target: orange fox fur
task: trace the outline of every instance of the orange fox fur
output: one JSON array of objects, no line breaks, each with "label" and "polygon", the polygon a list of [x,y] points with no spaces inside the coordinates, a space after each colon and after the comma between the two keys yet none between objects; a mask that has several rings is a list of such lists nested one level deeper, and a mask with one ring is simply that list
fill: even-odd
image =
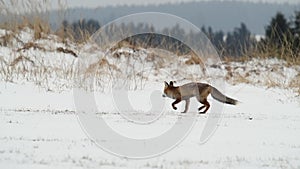
[{"label": "orange fox fur", "polygon": [[[172,103],[172,104],[173,109],[176,110],[177,108],[175,105],[184,100],[186,101],[185,110],[181,113],[186,113],[189,107],[190,102],[190,98],[195,97],[199,102],[203,104],[204,105],[198,108],[199,113],[206,113],[210,107],[210,105],[208,101],[207,100],[208,95],[211,94],[213,98],[223,103],[232,104],[232,105],[236,105],[238,101],[234,99],[227,97],[214,87],[208,84],[202,83],[196,83],[194,82],[185,84],[181,86],[175,86],[173,85],[173,81],[170,81],[170,83],[165,82],[164,93],[163,97],[168,97],[176,100]],[[204,108],[205,108],[203,112],[199,112]]]}]

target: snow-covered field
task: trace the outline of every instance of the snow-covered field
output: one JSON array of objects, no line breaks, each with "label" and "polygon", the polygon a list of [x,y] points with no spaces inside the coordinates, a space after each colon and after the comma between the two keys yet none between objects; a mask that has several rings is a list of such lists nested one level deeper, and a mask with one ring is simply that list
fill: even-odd
[{"label": "snow-covered field", "polygon": [[[208,68],[209,72],[225,72],[226,84],[225,94],[237,99],[242,102],[236,106],[224,105],[222,116],[214,133],[206,143],[200,143],[200,138],[205,124],[210,117],[211,111],[206,114],[195,114],[195,109],[191,108],[187,114],[179,114],[185,103],[180,103],[177,111],[171,109],[171,99],[162,99],[165,103],[165,109],[167,113],[161,116],[162,120],[154,122],[153,130],[149,130],[145,125],[135,127],[126,132],[126,126],[132,126],[132,122],[128,121],[119,113],[114,110],[113,102],[106,91],[101,89],[105,87],[104,82],[111,83],[117,78],[124,78],[128,72],[138,72],[143,67],[149,74],[129,78],[133,85],[128,87],[137,88],[130,93],[136,105],[142,104],[150,106],[148,94],[153,90],[163,91],[163,80],[177,80],[178,85],[191,80],[206,82],[211,81],[198,74],[193,74],[194,69],[193,65],[187,65],[180,71],[175,70],[183,63],[170,64],[166,55],[154,65],[152,59],[147,57],[152,50],[142,49],[139,54],[143,60],[132,62],[121,56],[121,58],[104,57],[102,52],[95,53],[92,46],[82,46],[77,48],[71,44],[67,46],[56,41],[56,37],[51,37],[41,40],[32,40],[30,30],[26,30],[17,37],[26,43],[33,41],[36,45],[45,49],[31,48],[19,50],[24,44],[12,40],[12,46],[1,46],[0,53],[1,60],[0,105],[0,168],[95,168],[222,168],[300,168],[300,108],[299,85],[299,66],[291,66],[282,61],[274,59],[266,60],[260,60],[254,59],[245,63],[231,62],[220,65],[213,65]],[[115,156],[103,150],[86,135],[79,120],[74,103],[74,97],[72,87],[74,82],[73,78],[81,72],[73,67],[78,59],[67,53],[58,52],[57,47],[68,48],[88,58],[86,69],[95,73],[103,79],[96,80],[95,98],[98,108],[97,115],[105,118],[119,132],[133,136],[147,137],[159,134],[168,128],[178,116],[195,116],[196,122],[190,132],[183,141],[169,151],[161,155],[145,159],[132,159]],[[100,68],[93,70],[91,64],[99,62]],[[133,63],[137,65],[126,66],[122,63]],[[22,55],[20,61],[15,59]],[[0,34],[6,34],[1,29]],[[167,72],[172,72],[172,78]],[[178,60],[185,61],[185,57]],[[107,71],[106,66],[112,68]],[[188,78],[182,80],[183,75]],[[213,102],[210,96],[208,101]],[[191,100],[194,105],[197,101]],[[138,108],[143,110],[143,105]]]}]

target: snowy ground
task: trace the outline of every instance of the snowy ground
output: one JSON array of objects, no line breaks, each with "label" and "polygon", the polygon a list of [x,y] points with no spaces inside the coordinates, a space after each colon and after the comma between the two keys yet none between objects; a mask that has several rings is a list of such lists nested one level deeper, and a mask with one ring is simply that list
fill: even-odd
[{"label": "snowy ground", "polygon": [[[287,90],[279,89],[265,89],[244,85],[228,86],[228,94],[243,101],[239,106],[225,106],[223,117],[216,131],[209,141],[204,144],[199,144],[201,130],[210,113],[197,116],[197,123],[185,140],[172,150],[160,156],[145,160],[135,160],[116,157],[102,150],[84,134],[74,110],[72,92],[68,92],[59,94],[46,92],[42,90],[31,86],[16,85],[8,83],[1,83],[1,97],[0,126],[1,130],[0,145],[0,168],[299,168],[300,140],[299,134],[300,130],[300,116],[299,97]],[[108,115],[115,122],[125,126],[129,122],[121,118],[119,114]],[[168,121],[159,124],[163,128],[168,125]],[[173,111],[173,116],[179,115],[179,111]]]},{"label": "snowy ground", "polygon": [[[71,45],[67,46],[57,42],[51,42],[56,38],[51,36],[49,40],[34,41],[38,46],[42,46],[45,50],[31,48],[18,51],[23,45],[13,41],[15,48],[2,46],[0,52],[1,61],[0,104],[0,168],[120,168],[216,168],[300,168],[300,114],[299,79],[299,66],[288,66],[282,61],[274,59],[268,60],[254,60],[244,63],[226,63],[222,65],[213,65],[207,69],[211,72],[217,72],[224,71],[227,80],[225,93],[242,102],[236,106],[225,105],[221,120],[216,131],[206,143],[200,145],[200,138],[204,125],[208,119],[211,112],[195,116],[197,122],[187,137],[179,144],[165,154],[148,159],[137,160],[117,157],[101,149],[86,135],[81,126],[75,109],[73,93],[70,86],[75,82],[71,79],[79,73],[73,67],[77,59],[69,54],[57,52],[56,47],[68,48],[83,55],[89,55],[93,53],[92,46],[84,46],[79,49]],[[151,68],[151,75],[146,78],[144,76],[131,78],[132,81],[142,79],[142,83],[134,82],[140,92],[133,92],[132,97],[139,104],[148,105],[148,97],[142,99],[141,96],[146,95],[153,89],[163,91],[163,79],[170,80],[178,80],[178,85],[193,79],[204,81],[210,81],[206,79],[197,79],[200,74],[193,74],[193,65],[185,67],[182,72],[177,72],[176,67],[181,66],[179,61],[172,67],[167,59],[161,59],[157,65],[151,65],[152,61],[133,62],[137,64],[126,69],[134,72],[142,67],[146,69]],[[95,96],[99,111],[97,116],[103,116],[120,132],[126,132],[123,127],[130,126],[131,122],[126,120],[118,113],[114,109],[113,103],[102,90],[95,90]],[[184,103],[179,104],[179,110],[175,111],[171,109],[171,99],[165,99],[165,108],[168,113],[162,120],[157,122],[155,130],[144,132],[139,128],[132,129],[127,134],[135,136],[142,134],[154,135],[168,129],[172,121],[179,116],[190,116],[196,109],[191,109],[189,113],[183,115],[179,113],[184,108]],[[118,72],[118,69],[124,70],[122,63],[128,60],[121,56],[122,61],[108,57],[104,58],[101,52],[90,57],[88,63],[102,63],[101,72],[105,71],[106,66],[112,64],[109,76],[114,75],[118,78],[122,78],[124,72]],[[26,43],[32,41],[30,31],[26,30],[17,37]],[[139,54],[143,53],[146,60],[150,50],[141,50]],[[173,72],[173,79],[169,78],[165,72]],[[86,69],[90,70],[92,66],[88,64]],[[187,79],[179,80],[183,76],[189,77]],[[164,70],[159,72],[156,66]],[[15,59],[22,56],[20,61]],[[192,100],[192,105],[197,103]],[[209,97],[210,103],[213,98]],[[151,88],[145,85],[150,84]]]}]

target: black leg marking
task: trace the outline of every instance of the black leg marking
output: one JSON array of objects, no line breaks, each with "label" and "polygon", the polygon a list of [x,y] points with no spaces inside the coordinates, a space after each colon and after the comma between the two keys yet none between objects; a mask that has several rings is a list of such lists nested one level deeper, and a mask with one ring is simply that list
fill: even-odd
[{"label": "black leg marking", "polygon": [[[198,112],[201,114],[205,114],[208,110],[210,108],[210,104],[209,103],[206,99],[203,101],[204,107],[206,107],[206,109],[202,112]],[[202,105],[202,107],[203,107],[203,106]]]},{"label": "black leg marking", "polygon": [[179,103],[181,100],[180,99],[176,99],[172,104],[173,109],[176,110],[177,110],[177,107],[175,105]]}]

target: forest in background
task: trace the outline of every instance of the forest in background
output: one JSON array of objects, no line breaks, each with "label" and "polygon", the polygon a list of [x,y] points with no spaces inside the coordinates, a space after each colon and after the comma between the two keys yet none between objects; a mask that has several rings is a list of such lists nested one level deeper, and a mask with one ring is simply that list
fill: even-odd
[{"label": "forest in background", "polygon": [[[224,32],[221,30],[214,31],[211,27],[201,26],[201,31],[206,35],[222,57],[232,57],[236,59],[247,57],[277,57],[299,63],[300,30],[300,11],[296,11],[293,16],[285,16],[279,12],[271,19],[270,23],[265,23],[268,25],[265,29],[265,34],[261,37],[257,37],[251,33],[246,24],[242,23],[231,32]],[[132,37],[126,39],[131,45],[143,47],[153,47],[171,50],[172,51],[176,51],[182,54],[189,52],[187,47],[174,38],[162,35],[152,34],[154,28],[150,25],[138,24],[139,25],[130,24],[128,25],[123,25],[124,28],[119,28],[124,30],[129,29],[134,32],[140,32],[140,29],[150,33],[146,34],[143,34]],[[57,33],[63,34],[60,36],[78,42],[84,42],[101,27],[101,23],[93,19],[87,20],[83,19],[70,23],[68,21],[64,21]],[[169,30],[164,28],[163,33],[167,34],[171,33],[187,39],[191,41],[197,40],[195,34],[192,32],[186,33],[178,24]],[[167,44],[172,44],[171,46]]]}]

